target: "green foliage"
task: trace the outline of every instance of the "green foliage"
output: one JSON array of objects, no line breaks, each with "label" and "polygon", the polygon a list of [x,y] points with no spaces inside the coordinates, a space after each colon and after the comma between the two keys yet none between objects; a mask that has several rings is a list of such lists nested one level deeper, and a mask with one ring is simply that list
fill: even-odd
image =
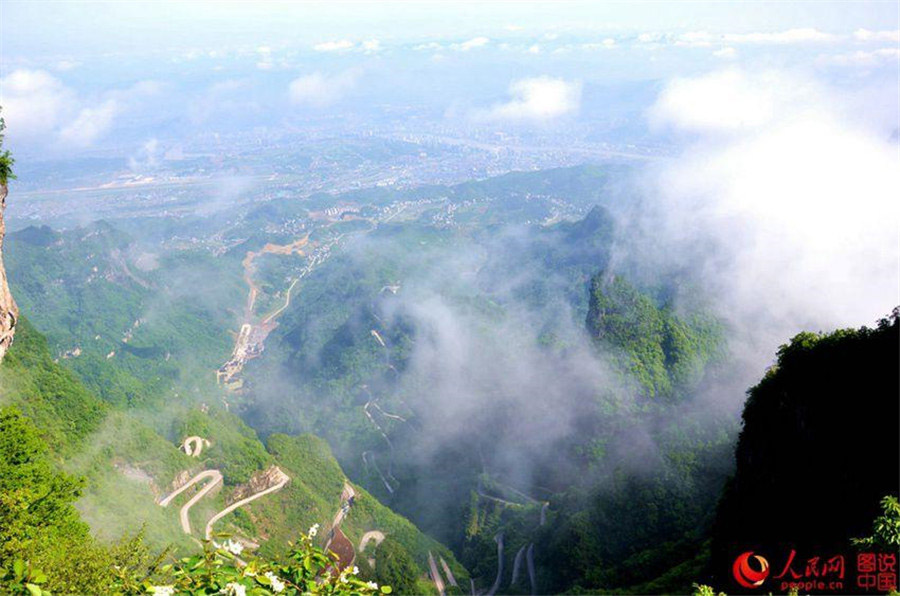
[{"label": "green foliage", "polygon": [[15,343],[0,366],[0,403],[15,403],[22,412],[32,418],[53,449],[69,449],[83,441],[87,435],[97,429],[107,412],[107,408],[84,388],[73,374],[54,363],[49,354],[45,338],[35,331],[29,320],[25,316],[19,318]]},{"label": "green foliage", "polygon": [[404,595],[415,595],[421,593],[416,581],[421,572],[404,548],[393,540],[387,538],[375,549],[374,556],[376,564],[372,574],[376,582],[381,585],[390,585],[393,589],[394,593]]},{"label": "green foliage", "polygon": [[[879,512],[879,499],[884,509],[876,521],[871,543],[896,541],[898,533],[896,501],[883,496],[896,494],[900,459],[896,444],[900,386],[900,309],[895,309],[891,316],[881,320],[875,328],[843,329],[828,333],[801,333],[779,349],[777,363],[750,392],[743,411],[744,426],[735,452],[736,466],[734,477],[722,495],[714,528],[710,569],[723,583],[731,580],[727,571],[735,556],[751,545],[761,552],[779,552],[788,536],[795,550],[843,551],[851,538],[866,534]],[[817,491],[814,500],[796,490],[797,483],[827,483],[828,490]]]},{"label": "green foliage", "polygon": [[881,500],[882,515],[876,517],[873,523],[872,535],[861,539],[852,539],[854,544],[864,547],[876,547],[886,550],[897,550],[900,545],[900,502],[896,497],[888,495]]},{"label": "green foliage", "polygon": [[3,150],[4,130],[6,129],[5,120],[0,116],[0,185],[6,185],[9,179],[14,179],[16,178],[12,171],[12,167],[15,161],[8,150]]},{"label": "green foliage", "polygon": [[[0,576],[14,587],[18,585],[34,593],[28,584],[41,584],[46,581],[56,591],[67,593],[93,593],[111,573],[109,553],[91,538],[87,525],[81,521],[73,504],[80,494],[83,483],[54,469],[46,448],[33,424],[13,408],[0,408],[0,568],[6,569]],[[24,568],[22,561],[29,561]]]},{"label": "green foliage", "polygon": [[155,564],[148,569],[118,568],[113,590],[117,593],[135,594],[144,593],[172,595],[177,594],[201,595],[224,594],[232,596],[280,594],[287,596],[297,594],[354,595],[391,594],[391,587],[364,581],[357,576],[354,567],[337,571],[337,557],[333,553],[315,547],[309,534],[301,534],[300,541],[291,548],[283,563],[278,563],[243,554],[239,544],[229,540],[222,544],[206,542],[202,553],[163,564]]},{"label": "green foliage", "polygon": [[712,319],[695,314],[686,319],[680,317],[670,308],[657,306],[653,299],[630,284],[622,277],[602,272],[592,279],[590,302],[587,320],[587,327],[593,338],[601,345],[617,354],[623,366],[636,380],[646,395],[667,397],[682,394],[696,384],[708,363],[720,355],[722,348],[722,331]]}]

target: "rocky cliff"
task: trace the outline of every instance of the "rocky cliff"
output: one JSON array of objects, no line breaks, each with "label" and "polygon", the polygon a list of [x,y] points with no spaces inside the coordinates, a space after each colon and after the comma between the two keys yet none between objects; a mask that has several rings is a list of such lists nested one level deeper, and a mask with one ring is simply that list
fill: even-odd
[{"label": "rocky cliff", "polygon": [[5,223],[4,218],[5,202],[8,192],[7,184],[0,184],[0,360],[2,360],[13,340],[18,313],[18,309],[8,287],[6,272],[3,263],[3,240],[5,233]]}]

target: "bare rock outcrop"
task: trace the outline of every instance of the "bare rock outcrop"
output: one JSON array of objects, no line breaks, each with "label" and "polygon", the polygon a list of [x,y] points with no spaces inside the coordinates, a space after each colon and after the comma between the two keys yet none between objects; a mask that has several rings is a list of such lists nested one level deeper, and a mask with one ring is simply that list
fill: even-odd
[{"label": "bare rock outcrop", "polygon": [[8,192],[7,184],[0,184],[0,359],[1,361],[12,343],[18,318],[18,308],[9,290],[6,273],[3,263],[3,241],[5,233],[5,223],[4,218],[5,202]]}]

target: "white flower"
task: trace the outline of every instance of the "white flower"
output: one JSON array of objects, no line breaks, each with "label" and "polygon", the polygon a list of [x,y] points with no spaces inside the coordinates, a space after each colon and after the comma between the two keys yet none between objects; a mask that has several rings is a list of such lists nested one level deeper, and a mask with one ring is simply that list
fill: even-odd
[{"label": "white flower", "polygon": [[273,572],[269,571],[264,575],[269,579],[271,583],[271,587],[274,592],[279,593],[283,591],[285,587],[285,583],[278,578]]},{"label": "white flower", "polygon": [[348,579],[347,576],[342,574],[340,577],[340,582],[343,583],[348,583]]},{"label": "white flower", "polygon": [[377,583],[373,581],[370,581],[365,584],[371,589],[376,590],[378,589],[378,585]]},{"label": "white flower", "polygon": [[152,586],[149,588],[149,592],[157,596],[173,596],[175,592],[174,586],[168,585],[162,586]]},{"label": "white flower", "polygon": [[239,555],[244,551],[244,546],[239,542],[228,539],[224,545],[224,549],[234,555]]},{"label": "white flower", "polygon": [[219,592],[228,596],[246,596],[246,587],[238,583],[232,582],[228,583],[224,589]]},{"label": "white flower", "polygon": [[319,524],[315,523],[309,530],[307,535],[311,538],[316,536],[319,529]]},{"label": "white flower", "polygon": [[358,567],[354,566],[350,572],[351,575],[358,575],[359,571]]}]

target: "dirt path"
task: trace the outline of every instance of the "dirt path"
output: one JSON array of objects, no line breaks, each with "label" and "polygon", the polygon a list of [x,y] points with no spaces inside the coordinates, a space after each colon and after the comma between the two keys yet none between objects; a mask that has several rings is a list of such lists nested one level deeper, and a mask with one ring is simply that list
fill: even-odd
[{"label": "dirt path", "polygon": [[191,535],[191,529],[189,517],[189,512],[192,506],[223,482],[223,477],[220,471],[216,470],[207,470],[197,474],[186,483],[158,502],[160,506],[167,507],[172,500],[193,485],[208,478],[209,482],[192,497],[180,510],[180,520],[183,531],[187,534]]},{"label": "dirt path", "polygon": [[212,517],[207,523],[205,529],[205,539],[211,540],[213,526],[216,522],[233,511],[251,502],[269,494],[279,491],[291,480],[283,471],[276,467],[276,476],[278,480],[276,484],[236,502],[227,507]]}]

